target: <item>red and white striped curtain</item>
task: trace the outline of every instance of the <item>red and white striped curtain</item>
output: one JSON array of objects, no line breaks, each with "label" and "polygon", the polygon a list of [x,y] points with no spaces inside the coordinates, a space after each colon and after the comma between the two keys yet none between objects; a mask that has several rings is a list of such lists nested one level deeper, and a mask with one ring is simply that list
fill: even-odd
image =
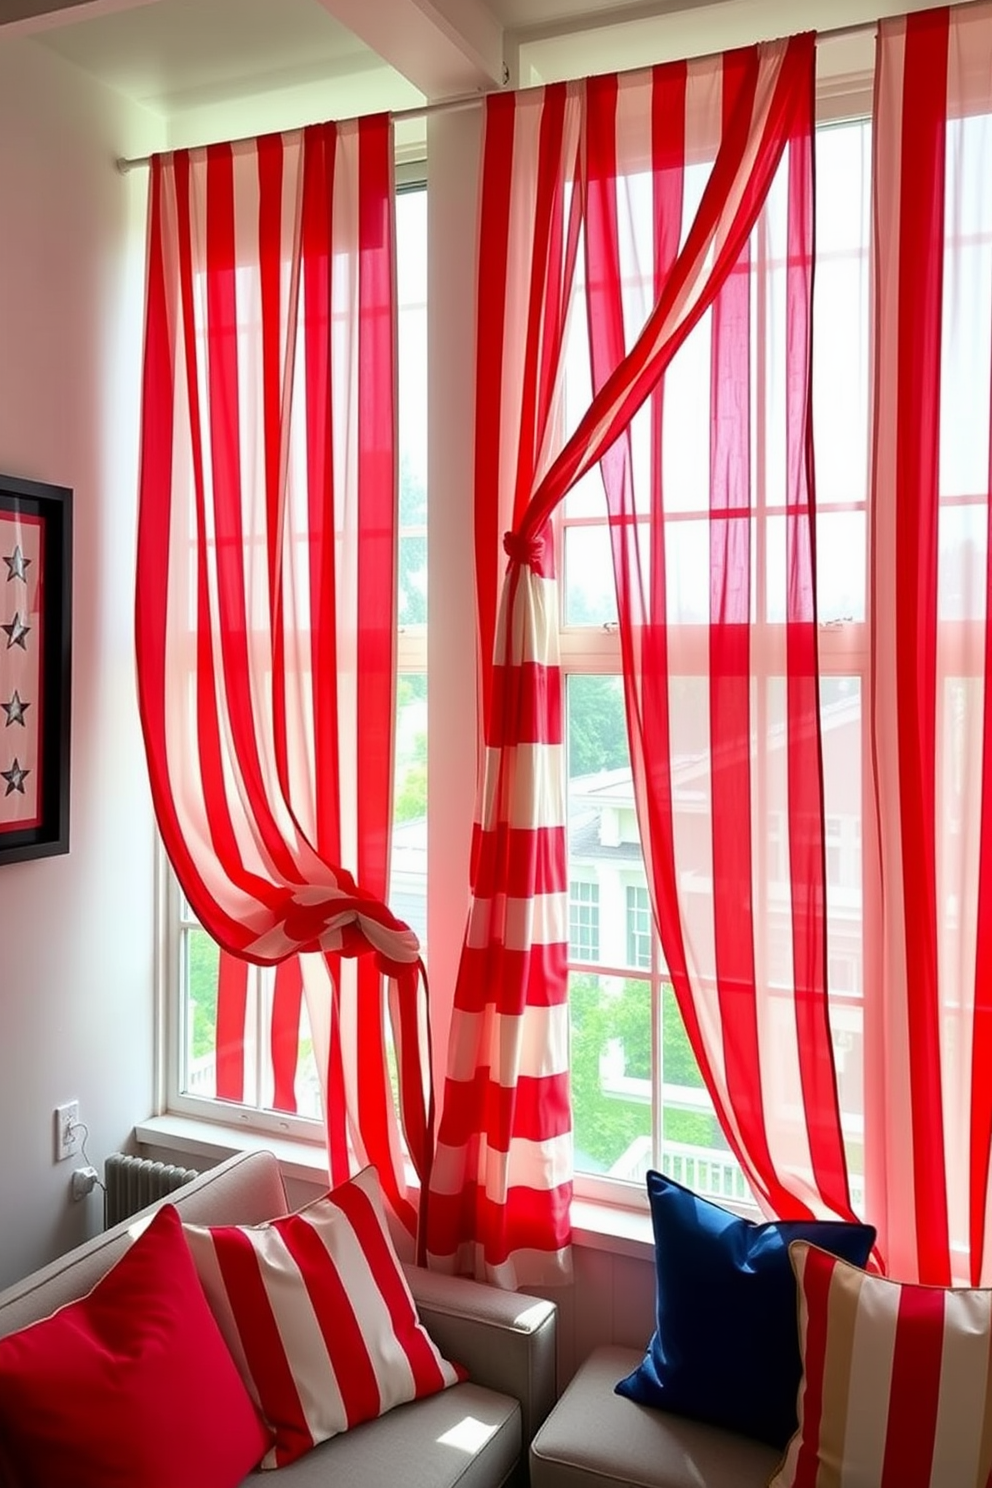
[{"label": "red and white striped curtain", "polygon": [[[561,690],[557,648],[558,603],[548,522],[560,499],[615,444],[738,262],[787,148],[809,170],[814,58],[813,37],[803,36],[718,58],[490,99],[487,107],[482,184],[477,421],[477,520],[484,535],[509,514],[514,525],[498,621],[486,540],[478,544],[481,640],[494,637],[494,668],[484,699],[486,746],[472,859],[472,903],[452,1015],[448,1069],[428,1217],[428,1252],[435,1267],[468,1271],[510,1286],[549,1284],[568,1275],[571,1142],[567,1071],[567,890]],[[600,233],[592,197],[602,184],[602,160],[611,156],[615,182],[651,172],[653,189],[663,190],[665,168],[684,165],[701,143],[712,165],[695,219],[670,252],[659,244],[655,303],[630,336],[599,345],[595,397],[573,433],[561,428],[560,397],[567,316],[583,239],[588,254]]]},{"label": "red and white striped curtain", "polygon": [[[812,80],[789,119],[782,161],[749,240],[669,376],[679,396],[666,402],[664,380],[602,462],[611,529],[631,760],[645,863],[665,959],[690,1040],[724,1131],[761,1205],[772,1216],[852,1217],[835,1074],[827,992],[826,881],[813,544],[811,357],[813,251]],[[654,152],[654,213],[630,244],[613,140],[621,97],[613,84],[591,86],[588,242],[589,330],[594,386],[605,383],[647,306],[636,305],[634,262],[653,230],[654,292],[659,293],[677,256],[691,183],[686,165],[706,149],[705,73],[686,68],[668,73],[661,116],[686,123],[686,149]],[[750,85],[751,58],[736,55],[724,63],[723,111],[731,114]],[[709,612],[707,622],[688,644],[683,592],[694,581],[700,590],[688,607]],[[786,823],[774,864],[771,850],[776,822]],[[695,567],[691,541],[701,540]]]},{"label": "red and white striped curtain", "polygon": [[384,974],[390,975],[405,1138],[423,1183],[429,1174],[432,1124],[423,982],[416,936],[385,907],[390,835],[396,620],[396,500],[392,131],[387,117],[378,117],[161,156],[152,161],[136,611],[139,698],[155,809],[167,853],[196,916],[225,952],[218,1023],[221,1060],[220,1093],[236,1095],[244,1010],[242,962],[279,966],[274,1021],[277,1079],[291,1080],[302,986],[324,1084],[331,1179],[339,1182],[356,1164],[375,1163],[391,1206],[412,1233],[417,1226],[388,1072]]},{"label": "red and white striped curtain", "polygon": [[992,7],[981,4],[887,20],[880,27],[874,119],[875,268],[875,394],[871,550],[872,656],[871,719],[881,893],[878,925],[866,924],[866,945],[878,947],[874,977],[865,990],[866,1173],[868,1204],[891,1275],[936,1284],[992,1284],[990,1149],[992,1141],[992,626],[989,565],[992,358]]}]

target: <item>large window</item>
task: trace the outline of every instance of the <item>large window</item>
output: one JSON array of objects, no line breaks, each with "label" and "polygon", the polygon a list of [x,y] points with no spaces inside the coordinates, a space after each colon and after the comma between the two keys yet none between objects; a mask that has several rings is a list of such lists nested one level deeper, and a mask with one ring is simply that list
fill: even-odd
[{"label": "large window", "polygon": [[[723,1137],[684,1029],[653,928],[626,741],[611,557],[601,482],[594,471],[569,494],[559,520],[562,567],[562,654],[567,686],[568,835],[573,927],[577,877],[598,885],[600,953],[580,956],[574,929],[570,943],[572,1068],[577,1184],[594,1190],[603,1176],[640,1185],[649,1165],[716,1197],[747,1200],[745,1180]],[[817,542],[828,912],[828,985],[843,1121],[856,1205],[863,1198],[862,993],[863,940],[861,830],[866,638],[866,561],[868,470],[868,260],[870,136],[867,122],[817,130],[818,253],[814,307],[814,416],[817,453]],[[679,352],[665,381],[666,407],[679,409],[661,453],[672,513],[668,533],[668,601],[674,675],[670,686],[676,832],[684,843],[708,827],[700,798],[701,762],[708,745],[706,683],[691,664],[708,620],[708,528],[705,511],[709,351],[703,326]],[[755,643],[769,659],[755,704],[771,741],[784,707],[784,684],[776,657],[782,654],[784,512],[772,419],[758,399],[752,422],[752,454],[759,475],[751,527],[755,586],[763,611],[754,617]],[[792,950],[786,908],[786,811],[781,792],[785,771],[766,758],[754,894],[763,897],[767,942],[758,949],[771,989],[790,974]],[[752,309],[756,324],[773,328],[782,267],[773,243],[758,237],[752,259]],[[585,332],[576,318],[565,418],[571,423],[589,400]],[[706,868],[682,881],[691,933],[693,887],[708,898],[712,888]],[[635,479],[649,447],[634,425]]]},{"label": "large window", "polygon": [[[719,1127],[684,1028],[654,928],[633,799],[604,499],[595,470],[570,494],[560,514],[562,654],[566,685],[571,1071],[578,1189],[619,1181],[631,1198],[651,1165],[714,1197],[747,1202],[747,1186]],[[864,715],[868,456],[868,256],[870,136],[866,122],[823,128],[817,135],[818,249],[814,309],[814,413],[817,448],[817,526],[822,724],[827,818],[828,973],[840,1095],[856,1204],[862,1192],[862,1033],[863,941],[861,831]],[[426,193],[402,192],[397,203],[398,285],[400,308],[400,484],[399,615],[394,814],[390,903],[426,943],[428,702],[426,680],[426,586],[445,584],[444,561],[465,563],[464,553],[431,560],[427,552]],[[173,883],[169,976],[174,998],[170,1104],[178,1109],[321,1137],[319,1092],[303,1012],[300,1028],[293,1112],[276,1108],[269,1060],[272,975],[248,974],[244,1100],[235,1107],[215,1100],[217,950],[187,911]],[[692,831],[694,762],[698,756],[702,681],[692,668],[693,643],[707,616],[707,536],[694,486],[696,466],[673,445],[663,453],[670,478],[683,480],[684,501],[673,525],[671,613],[684,638],[671,701],[678,738],[680,827]],[[755,564],[763,567],[764,631],[772,657],[784,612],[780,575],[765,559],[780,544],[785,512],[775,500],[776,474],[770,470],[753,519]],[[673,366],[665,392],[683,412],[677,423],[687,447],[707,443],[695,390],[708,373],[708,356],[690,337]],[[770,785],[761,835],[764,871],[759,889],[772,905],[787,870],[786,812]],[[770,664],[761,705],[772,713],[783,706],[781,679]],[[758,254],[753,293],[758,298],[772,286],[778,264]],[[764,964],[774,985],[777,949],[773,919]],[[577,407],[589,394],[581,382],[573,388]],[[754,440],[761,445],[763,426],[756,414]],[[773,314],[773,294],[761,312]]]},{"label": "large window", "polygon": [[[276,971],[241,966],[231,971],[238,980],[234,1000],[246,1009],[229,1036],[218,1022],[218,983],[224,972],[218,947],[198,923],[170,871],[165,874],[167,940],[164,975],[168,985],[168,1103],[172,1110],[323,1140],[320,1082],[311,1044],[305,1000],[301,999],[295,1050],[295,1079],[276,1082],[273,1044],[273,1002],[278,993]],[[397,702],[395,728],[395,783],[390,892],[390,906],[426,941],[426,758],[427,738],[425,646],[427,565],[426,524],[426,195],[422,182],[398,193],[396,212],[398,321],[400,493]],[[218,1071],[225,1061],[238,1067],[240,1100],[218,1099]]]}]

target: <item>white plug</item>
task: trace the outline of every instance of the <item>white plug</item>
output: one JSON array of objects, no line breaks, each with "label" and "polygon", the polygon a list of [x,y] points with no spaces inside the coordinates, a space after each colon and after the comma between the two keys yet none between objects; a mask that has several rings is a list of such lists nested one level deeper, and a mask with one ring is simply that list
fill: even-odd
[{"label": "white plug", "polygon": [[78,1201],[84,1198],[92,1191],[99,1181],[97,1170],[92,1165],[73,1170],[71,1177],[71,1192],[73,1200]]}]

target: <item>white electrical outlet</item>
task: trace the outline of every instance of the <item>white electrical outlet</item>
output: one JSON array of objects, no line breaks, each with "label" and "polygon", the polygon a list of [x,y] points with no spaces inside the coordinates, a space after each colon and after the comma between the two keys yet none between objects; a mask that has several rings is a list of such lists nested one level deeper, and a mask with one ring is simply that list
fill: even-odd
[{"label": "white electrical outlet", "polygon": [[55,1160],[60,1161],[74,1156],[79,1152],[81,1144],[81,1133],[79,1129],[79,1101],[72,1101],[55,1108]]}]

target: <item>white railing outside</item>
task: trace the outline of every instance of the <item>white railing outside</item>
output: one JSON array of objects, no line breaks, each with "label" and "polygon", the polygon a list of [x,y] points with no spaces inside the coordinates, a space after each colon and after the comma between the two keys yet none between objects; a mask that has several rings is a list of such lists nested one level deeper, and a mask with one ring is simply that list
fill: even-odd
[{"label": "white railing outside", "polygon": [[[740,1165],[730,1151],[666,1141],[662,1145],[660,1168],[665,1175],[702,1196],[716,1200],[753,1205],[754,1201]],[[649,1169],[653,1167],[651,1138],[646,1135],[635,1139],[610,1169],[610,1176],[636,1182],[643,1182]],[[851,1173],[849,1177],[851,1204],[856,1214],[863,1215],[865,1194],[863,1174]]]},{"label": "white railing outside", "polygon": [[186,1093],[211,1098],[216,1095],[216,1058],[213,1052],[188,1060],[186,1075]]}]

